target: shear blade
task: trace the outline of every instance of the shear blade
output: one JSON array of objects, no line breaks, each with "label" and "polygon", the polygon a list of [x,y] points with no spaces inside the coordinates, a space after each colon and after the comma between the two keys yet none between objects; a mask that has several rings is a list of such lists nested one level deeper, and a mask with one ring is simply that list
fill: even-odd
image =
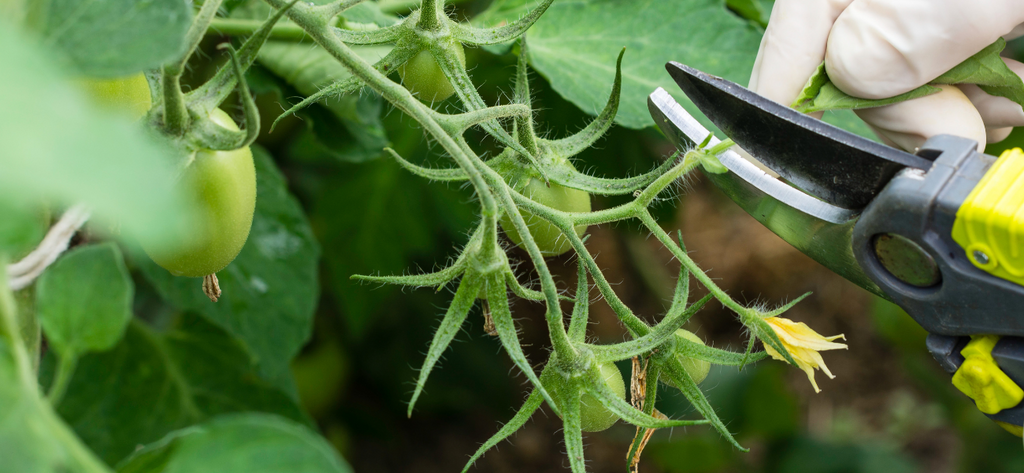
[{"label": "shear blade", "polygon": [[702,112],[730,138],[765,165],[802,190],[834,205],[849,209],[862,209],[877,195],[896,172],[905,167],[929,170],[931,161],[869,140],[828,124],[763,97],[737,84],[675,62],[670,62],[665,67],[683,91]]},{"label": "shear blade", "polygon": [[[859,215],[858,211],[841,208],[807,194],[766,173],[733,151],[728,150],[717,156],[728,172],[718,174],[706,173],[709,180],[749,214],[788,243],[836,273],[871,292],[885,297],[879,287],[868,278],[857,262],[852,249],[852,234]],[[691,149],[710,133],[663,89],[659,88],[648,97],[648,107],[655,123],[678,149]],[[707,146],[713,146],[720,141],[713,137]]]}]

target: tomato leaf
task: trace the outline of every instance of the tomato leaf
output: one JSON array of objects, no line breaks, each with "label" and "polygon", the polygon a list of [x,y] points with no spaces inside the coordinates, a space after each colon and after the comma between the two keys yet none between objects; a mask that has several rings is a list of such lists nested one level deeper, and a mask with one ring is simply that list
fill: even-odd
[{"label": "tomato leaf", "polygon": [[3,408],[3,414],[0,418],[0,446],[3,456],[3,471],[31,473],[102,473],[110,471],[75,439],[69,428],[57,415],[46,401],[41,398],[35,386],[26,386],[17,372],[16,364],[10,353],[10,348],[5,339],[0,341],[0,404]]},{"label": "tomato leaf", "polygon": [[[561,0],[554,3],[527,33],[531,51],[530,64],[547,79],[558,93],[587,113],[598,115],[605,102],[615,74],[616,57],[621,48],[626,48],[622,66],[622,99],[615,122],[630,128],[645,128],[653,124],[646,105],[646,97],[657,87],[663,87],[706,126],[712,126],[686,97],[664,69],[667,61],[677,61],[740,83],[748,81],[761,36],[758,28],[728,11],[720,0],[637,0],[626,2],[610,0]],[[497,0],[481,15],[489,25],[512,21],[538,4],[538,0]]]},{"label": "tomato leaf", "polygon": [[293,472],[312,473],[350,473],[352,469],[323,438],[307,428],[279,417],[262,414],[249,413],[222,416],[202,425],[174,432],[139,451],[119,466],[118,473],[155,473],[170,472],[209,473],[289,473]]},{"label": "tomato leaf", "polygon": [[305,417],[287,394],[258,377],[251,355],[237,339],[199,315],[187,313],[176,320],[167,332],[159,332],[137,320],[132,321],[120,343],[107,352],[86,355],[81,358],[58,412],[75,430],[83,441],[108,464],[114,464],[134,451],[138,445],[156,441],[169,432],[203,422],[219,414],[243,411],[272,412],[305,423]]},{"label": "tomato leaf", "polygon": [[64,255],[38,279],[36,287],[36,301],[37,315],[48,342],[62,356],[76,356],[92,351],[103,351],[111,348],[120,340],[132,315],[132,304],[134,296],[134,285],[130,278],[120,250],[115,244],[109,242],[72,249]]},{"label": "tomato leaf", "polygon": [[199,279],[175,277],[143,255],[137,258],[141,270],[165,300],[180,309],[199,312],[243,342],[255,358],[263,376],[282,386],[291,386],[288,364],[309,337],[313,316],[319,297],[319,284],[317,270],[320,250],[298,201],[289,193],[286,182],[269,155],[261,148],[252,146],[257,175],[257,199],[251,232],[245,245],[236,259],[217,275],[224,295],[214,304],[201,292]]},{"label": "tomato leaf", "polygon": [[[388,143],[387,137],[380,118],[383,107],[381,97],[374,93],[359,93],[325,99],[319,104],[330,113],[330,117],[304,115],[312,119],[312,128],[317,138],[332,151],[332,155],[341,160],[359,162],[380,157]],[[259,53],[258,60],[266,68],[283,79],[302,95],[309,96],[332,83],[350,78],[351,74],[346,68],[320,47],[308,44],[271,41],[265,44]],[[391,46],[355,46],[354,50],[370,63],[376,62],[391,50]],[[344,130],[347,136],[338,137],[338,132]]]},{"label": "tomato leaf", "polygon": [[859,109],[888,105],[929,95],[941,91],[935,84],[976,84],[984,91],[992,95],[1004,97],[1024,106],[1024,81],[1005,64],[999,54],[1005,47],[1005,39],[999,38],[998,40],[927,84],[900,95],[883,99],[864,99],[851,96],[839,90],[829,79],[823,62],[817,69],[792,105],[798,111],[809,113],[826,110]]},{"label": "tomato leaf", "polygon": [[40,28],[46,43],[56,46],[83,75],[98,77],[116,77],[128,75],[159,66],[181,53],[184,47],[183,40],[192,18],[190,3],[180,0],[107,0],[103,1],[81,0],[50,0],[38,2],[43,6],[36,9],[34,21]]}]

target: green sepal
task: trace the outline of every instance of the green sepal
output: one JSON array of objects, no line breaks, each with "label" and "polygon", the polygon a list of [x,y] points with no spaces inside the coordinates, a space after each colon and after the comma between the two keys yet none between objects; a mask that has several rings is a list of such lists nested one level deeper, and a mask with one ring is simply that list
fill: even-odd
[{"label": "green sepal", "polygon": [[483,285],[483,280],[477,277],[464,276],[444,317],[433,338],[426,357],[421,368],[414,391],[408,406],[407,415],[411,417],[415,404],[423,389],[430,372],[459,331],[469,312],[474,305],[479,291]]},{"label": "green sepal", "polygon": [[566,405],[562,413],[564,439],[567,457],[568,457],[572,473],[586,473],[582,434],[581,400],[581,392],[577,389],[565,389],[561,394],[561,398],[565,401]]},{"label": "green sepal", "polygon": [[366,30],[354,30],[342,28],[332,28],[332,32],[336,35],[339,40],[349,45],[374,45],[394,42],[410,29],[406,24],[406,19],[399,23],[381,28]]},{"label": "green sepal", "polygon": [[462,42],[481,46],[505,43],[525,36],[526,31],[534,24],[553,2],[555,0],[545,0],[532,11],[518,20],[505,25],[492,28],[479,28],[456,22],[449,23],[454,35]]},{"label": "green sepal", "polygon": [[486,294],[494,325],[500,340],[506,352],[513,362],[527,377],[548,403],[551,408],[556,414],[560,414],[560,408],[542,384],[522,351],[508,301],[506,288],[503,275],[499,275],[488,278]]},{"label": "green sepal", "polygon": [[[280,121],[311,105],[327,98],[346,95],[360,89],[363,85],[360,79],[354,75],[323,88],[316,93],[307,97],[283,112],[275,119],[270,128],[271,133]],[[385,74],[389,74],[413,57],[420,51],[416,46],[400,41],[392,50],[374,64],[375,69]]]},{"label": "green sepal", "polygon": [[577,263],[577,287],[575,295],[576,301],[571,314],[568,335],[571,341],[577,343],[584,343],[589,315],[589,287],[585,261],[581,257]]},{"label": "green sepal", "polygon": [[478,449],[471,457],[461,472],[466,473],[477,460],[484,455],[484,453],[520,429],[540,406],[543,400],[542,396],[540,396],[539,392],[535,387],[526,400],[510,421],[500,428],[498,432],[481,445]]},{"label": "green sepal", "polygon": [[383,149],[392,156],[402,167],[416,175],[430,180],[447,182],[458,181],[465,181],[469,179],[468,175],[460,168],[436,169],[416,165],[402,158],[397,152],[390,148]]},{"label": "green sepal", "polygon": [[661,345],[674,336],[676,330],[681,327],[713,296],[709,294],[683,310],[671,311],[665,318],[646,335],[627,342],[618,343],[613,345],[587,345],[593,352],[596,359],[602,362],[623,360],[642,355],[647,353]]},{"label": "green sepal", "polygon": [[[236,74],[235,65],[233,61],[220,68],[212,78],[194,90],[185,94],[185,99],[189,109],[194,113],[201,116],[205,116],[220,105],[234,90],[239,76]],[[238,65],[244,73],[256,60],[259,50],[270,36],[274,26],[298,0],[293,0],[284,8],[279,9],[275,14],[262,24],[260,28],[244,42],[237,52]]]},{"label": "green sepal", "polygon": [[677,386],[694,408],[731,444],[736,448],[745,452],[750,451],[738,443],[718,416],[702,392],[676,357],[669,357],[666,362],[661,364],[662,376],[666,378]]}]

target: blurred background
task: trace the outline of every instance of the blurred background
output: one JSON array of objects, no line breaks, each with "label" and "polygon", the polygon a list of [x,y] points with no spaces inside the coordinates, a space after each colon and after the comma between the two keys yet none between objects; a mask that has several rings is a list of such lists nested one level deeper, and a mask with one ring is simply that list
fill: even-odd
[{"label": "blurred background", "polygon": [[[353,274],[391,274],[436,269],[456,254],[477,216],[472,194],[461,186],[427,182],[401,169],[392,159],[381,159],[372,138],[349,136],[351,123],[339,122],[331,107],[379,107],[379,133],[397,152],[415,162],[442,162],[415,122],[365,93],[340,105],[317,105],[262,136],[258,143],[270,150],[308,214],[323,249],[320,302],[313,338],[293,365],[302,401],[327,437],[359,472],[458,472],[478,446],[514,414],[528,391],[527,383],[505,355],[498,341],[485,334],[479,307],[431,377],[411,419],[406,417],[406,404],[429,341],[451,297],[450,288],[439,292],[361,285],[348,279]],[[1024,472],[1022,442],[987,419],[953,385],[924,348],[925,332],[902,311],[833,274],[761,227],[695,172],[656,207],[656,216],[666,229],[680,229],[692,257],[738,301],[776,306],[808,292],[814,293],[787,315],[826,335],[845,334],[849,350],[823,353],[835,380],[817,372],[822,393],[815,394],[802,371],[771,359],[743,369],[714,367],[702,386],[721,417],[750,453],[737,452],[708,427],[656,431],[640,462],[642,472],[768,472],[793,473]],[[620,296],[635,312],[654,324],[664,311],[678,267],[666,250],[631,223],[590,228],[589,246]],[[482,457],[472,472],[567,471],[560,420],[544,408],[516,435]],[[620,177],[650,169],[674,150],[656,129],[632,130],[617,126],[593,148],[576,157],[576,167],[596,175]],[[554,138],[577,131],[592,118],[554,92],[543,77],[532,73],[537,126]],[[516,57],[467,48],[467,62],[486,102],[495,103],[509,96]],[[591,472],[622,472],[634,428],[621,423],[606,431],[584,435]],[[248,74],[268,130],[270,121],[304,92],[272,73],[273,62],[261,55],[261,64]],[[746,338],[734,314],[711,302],[687,326],[715,347],[741,349]],[[529,359],[542,364],[549,349],[541,304],[518,300],[513,307]],[[609,308],[600,300],[592,308],[592,335],[602,342],[622,341],[626,335]],[[657,408],[671,417],[693,416],[686,399],[662,389]],[[549,261],[561,284],[574,285],[574,260],[567,256]],[[487,7],[489,0],[460,2],[454,14],[469,17]],[[1016,132],[1004,144],[990,147],[990,153],[1024,142],[1024,133]],[[212,62],[193,65],[193,81],[211,72]],[[595,210],[615,205],[623,199],[594,197]],[[469,139],[494,153],[493,142],[478,134]],[[1022,59],[1022,44],[1016,41],[1006,52]],[[226,38],[210,37],[205,45],[213,58],[212,47]],[[531,267],[520,265],[521,281],[529,281]],[[527,263],[526,253],[512,249],[511,257]]]}]

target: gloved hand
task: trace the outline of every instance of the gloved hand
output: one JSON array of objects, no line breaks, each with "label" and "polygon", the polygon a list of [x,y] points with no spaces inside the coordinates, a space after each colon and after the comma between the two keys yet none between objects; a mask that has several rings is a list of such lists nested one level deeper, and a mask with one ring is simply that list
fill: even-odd
[{"label": "gloved hand", "polygon": [[[1020,0],[776,0],[753,70],[749,85],[751,90],[787,106],[793,102],[817,66],[824,60],[829,78],[841,91],[856,97],[875,99],[891,97],[924,85],[1003,36],[1008,40],[1024,34],[1024,3]],[[986,143],[1004,140],[1014,126],[1024,126],[1024,109],[1011,100],[986,94],[974,85],[943,85],[941,92],[921,98],[886,106],[855,111],[886,143],[911,151],[917,150],[929,136],[946,133],[978,140],[981,151]],[[1019,75],[1024,75],[1024,64],[1004,58],[1008,66]]]}]

